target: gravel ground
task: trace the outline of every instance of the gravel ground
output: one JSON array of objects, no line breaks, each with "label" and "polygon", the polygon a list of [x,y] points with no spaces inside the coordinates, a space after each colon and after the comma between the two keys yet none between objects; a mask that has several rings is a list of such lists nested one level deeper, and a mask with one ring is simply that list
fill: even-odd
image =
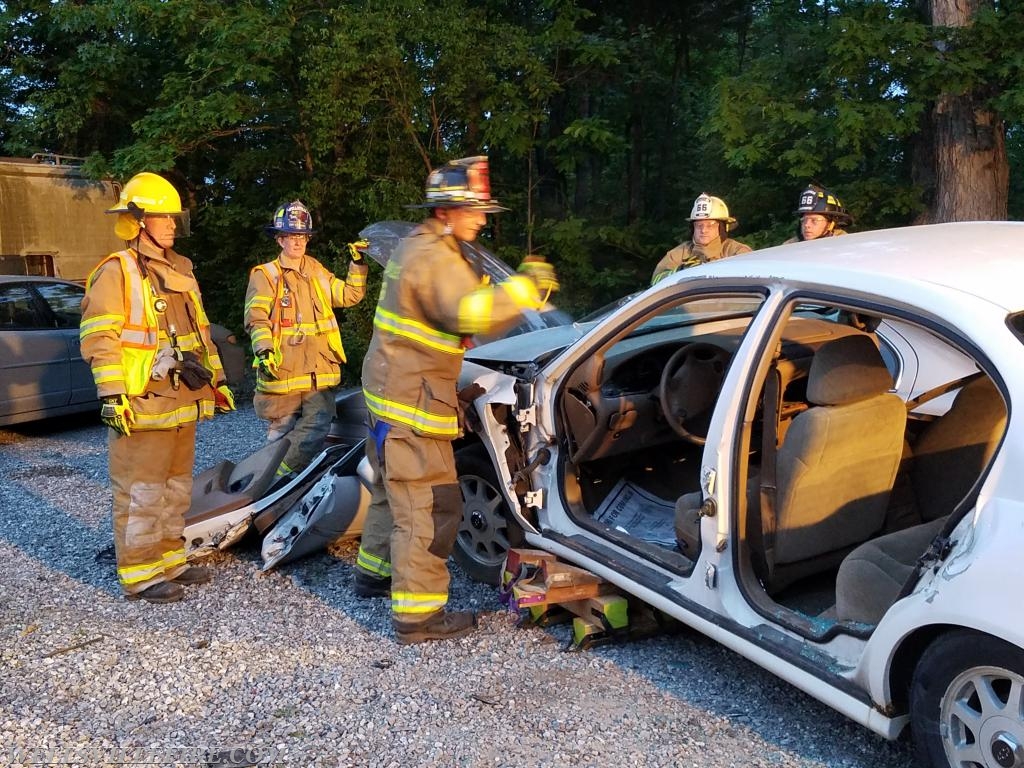
[{"label": "gravel ground", "polygon": [[[105,429],[89,418],[0,430],[0,727],[0,764],[161,765],[249,764],[255,760],[289,766],[699,766],[709,768],[740,766],[911,766],[907,743],[888,743],[704,637],[686,632],[573,653],[564,652],[568,628],[517,628],[491,588],[472,583],[453,565],[452,606],[482,611],[480,631],[463,639],[403,647],[394,643],[386,600],[356,600],[349,591],[356,547],[349,543],[267,574],[260,574],[258,545],[247,541],[206,561],[216,569],[214,585],[191,588],[185,602],[160,606],[121,600],[112,564],[96,555],[111,543]],[[262,440],[262,427],[249,406],[200,427],[196,468],[241,457]]]}]

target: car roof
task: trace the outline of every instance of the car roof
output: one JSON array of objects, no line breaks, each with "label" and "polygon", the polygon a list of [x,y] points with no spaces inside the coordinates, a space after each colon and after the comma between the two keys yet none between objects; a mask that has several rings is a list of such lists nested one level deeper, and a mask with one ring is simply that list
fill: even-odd
[{"label": "car roof", "polygon": [[32,275],[0,275],[0,284],[6,283],[23,282],[56,283],[70,285],[75,285],[79,287],[84,287],[79,283],[60,278],[46,276]]},{"label": "car roof", "polygon": [[871,231],[767,248],[676,273],[695,276],[773,277],[800,282],[842,286],[867,285],[884,286],[880,293],[896,297],[900,296],[899,284],[927,284],[943,292],[973,295],[1010,311],[1024,310],[1021,286],[1024,282],[1024,222],[965,222],[926,225]]}]

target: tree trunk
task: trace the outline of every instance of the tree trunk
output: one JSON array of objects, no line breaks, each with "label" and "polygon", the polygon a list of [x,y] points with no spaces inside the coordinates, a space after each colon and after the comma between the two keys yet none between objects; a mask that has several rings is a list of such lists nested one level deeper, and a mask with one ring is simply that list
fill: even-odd
[{"label": "tree trunk", "polygon": [[[974,91],[963,94],[942,94],[932,107],[931,118],[930,154],[931,172],[919,173],[920,178],[934,178],[934,188],[929,196],[929,209],[923,218],[930,222],[1006,219],[1007,213],[1009,168],[1005,142],[1005,124],[986,104],[988,94]],[[931,24],[935,27],[968,27],[980,8],[992,5],[991,0],[928,0],[928,10]]]}]

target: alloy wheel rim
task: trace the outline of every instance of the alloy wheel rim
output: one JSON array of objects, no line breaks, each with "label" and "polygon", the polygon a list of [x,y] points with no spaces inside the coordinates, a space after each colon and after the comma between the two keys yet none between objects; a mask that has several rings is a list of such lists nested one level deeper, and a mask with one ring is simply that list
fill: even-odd
[{"label": "alloy wheel rim", "polygon": [[463,513],[463,523],[458,533],[459,540],[462,542],[464,550],[480,563],[490,565],[501,564],[510,546],[508,539],[508,523],[501,510],[504,500],[496,488],[485,479],[474,475],[466,475],[459,478],[464,502]]},{"label": "alloy wheel rim", "polygon": [[964,671],[950,683],[942,699],[940,713],[940,734],[949,764],[957,768],[1024,768],[1024,678],[1003,668],[991,666],[978,666]]}]

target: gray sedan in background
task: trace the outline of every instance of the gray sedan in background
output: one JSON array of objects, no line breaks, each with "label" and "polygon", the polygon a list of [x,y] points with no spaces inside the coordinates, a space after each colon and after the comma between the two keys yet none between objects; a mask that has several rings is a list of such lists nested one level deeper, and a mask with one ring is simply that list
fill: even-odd
[{"label": "gray sedan in background", "polygon": [[[0,275],[0,426],[10,425],[99,409],[95,385],[90,368],[81,357],[79,338],[81,304],[85,289],[78,283],[49,277],[14,275]],[[232,334],[225,327],[213,325],[210,330],[223,362],[230,386],[237,386],[245,380],[245,355]]]}]

